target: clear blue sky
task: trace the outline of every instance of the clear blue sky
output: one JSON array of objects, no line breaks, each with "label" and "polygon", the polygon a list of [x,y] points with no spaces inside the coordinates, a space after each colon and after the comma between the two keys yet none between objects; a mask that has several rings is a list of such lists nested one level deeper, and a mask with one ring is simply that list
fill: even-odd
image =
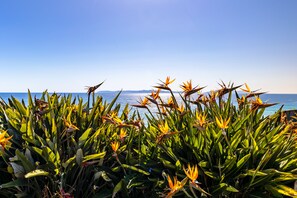
[{"label": "clear blue sky", "polygon": [[160,80],[170,76],[177,79],[172,88],[177,89],[181,82],[192,79],[193,83],[203,86],[207,86],[206,90],[218,88],[217,82],[223,81],[237,84],[248,83],[252,89],[260,88],[271,93],[297,93],[297,0],[291,0],[109,0],[24,0],[20,1],[4,0],[0,2],[0,64],[1,68],[0,85],[0,92],[26,92],[28,88],[32,91],[41,91],[45,90],[61,92],[84,92],[84,85],[94,85],[106,79],[101,90],[117,90],[122,89],[129,90],[150,89]]}]

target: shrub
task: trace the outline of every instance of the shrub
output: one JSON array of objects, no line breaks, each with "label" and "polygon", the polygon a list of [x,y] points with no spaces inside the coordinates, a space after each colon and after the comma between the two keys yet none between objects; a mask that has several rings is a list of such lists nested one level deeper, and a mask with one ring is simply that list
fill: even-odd
[{"label": "shrub", "polygon": [[[284,121],[280,110],[269,116],[263,116],[265,108],[272,105],[263,103],[259,97],[262,93],[251,91],[247,84],[242,95],[236,91],[241,86],[226,85],[222,83],[219,90],[208,93],[201,93],[202,87],[193,87],[191,81],[185,83],[181,86],[183,93],[174,93],[169,86],[173,81],[167,78],[165,82],[158,84],[152,94],[144,98],[136,107],[148,110],[144,117],[137,111],[131,111],[130,106],[121,107],[116,101],[120,93],[109,103],[105,102],[102,97],[95,98],[94,92],[100,85],[89,88],[87,104],[80,98],[74,98],[70,95],[61,96],[44,92],[40,99],[34,99],[28,91],[28,105],[12,97],[8,102],[0,101],[0,126],[2,131],[0,137],[2,159],[0,163],[1,170],[0,195],[7,197],[15,196],[20,197],[155,197],[163,196],[170,197],[281,197],[286,196],[295,197],[297,193],[294,189],[294,183],[297,179],[297,169],[296,123]],[[165,91],[171,94],[168,101],[158,94]],[[90,97],[93,93],[92,105],[90,107]]]}]

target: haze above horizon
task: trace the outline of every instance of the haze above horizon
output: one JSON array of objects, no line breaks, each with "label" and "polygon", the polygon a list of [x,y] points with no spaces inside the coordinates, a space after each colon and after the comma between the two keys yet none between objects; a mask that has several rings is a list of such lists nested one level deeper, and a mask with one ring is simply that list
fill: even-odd
[{"label": "haze above horizon", "polygon": [[272,93],[297,93],[297,82],[296,78],[297,70],[297,1],[293,0],[280,1],[276,0],[237,0],[141,0],[79,0],[49,1],[27,0],[25,1],[2,1],[0,8],[0,63],[1,69],[0,92],[26,92],[28,88],[33,92],[41,92],[47,89],[51,92],[85,92],[85,86],[93,86],[105,80],[100,90],[150,90],[155,85],[168,76],[176,79],[172,86],[173,90],[180,90],[179,85],[191,79],[194,85],[207,86],[206,91],[219,88],[218,82],[232,82],[236,85],[247,83],[253,90],[258,89]]}]

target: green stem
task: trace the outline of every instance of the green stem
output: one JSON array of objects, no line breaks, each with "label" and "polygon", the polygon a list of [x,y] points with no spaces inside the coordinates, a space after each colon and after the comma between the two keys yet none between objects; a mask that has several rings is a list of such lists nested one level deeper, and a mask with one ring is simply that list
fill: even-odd
[{"label": "green stem", "polygon": [[90,104],[89,105],[90,101],[90,94],[88,94],[88,98],[87,107],[87,116],[89,114]]},{"label": "green stem", "polygon": [[[187,197],[192,198],[192,197],[183,187],[182,189],[184,193],[185,193]],[[196,195],[195,198],[197,198]]]},{"label": "green stem", "polygon": [[190,190],[194,196],[196,198],[198,198],[196,194],[193,189],[191,184],[189,184]]},{"label": "green stem", "polygon": [[175,106],[178,107],[178,104],[174,95],[171,89],[169,89],[170,92]]},{"label": "green stem", "polygon": [[228,145],[230,149],[232,154],[235,155],[233,152],[233,150],[229,141],[227,137],[226,131],[223,129],[222,130],[222,134],[224,138],[226,141],[226,142]]},{"label": "green stem", "polygon": [[157,143],[154,150],[153,151],[151,157],[151,159],[154,159],[156,152],[158,148],[158,143]]},{"label": "green stem", "polygon": [[[142,155],[141,150],[141,134],[140,134],[142,130],[139,129],[138,138],[138,144],[139,158],[139,164],[141,161],[141,153]],[[144,127],[140,128],[143,129],[143,128]]]},{"label": "green stem", "polygon": [[127,174],[124,167],[123,166],[119,159],[117,153],[115,157],[118,163],[119,163],[122,168],[124,172],[125,176],[127,176]]}]

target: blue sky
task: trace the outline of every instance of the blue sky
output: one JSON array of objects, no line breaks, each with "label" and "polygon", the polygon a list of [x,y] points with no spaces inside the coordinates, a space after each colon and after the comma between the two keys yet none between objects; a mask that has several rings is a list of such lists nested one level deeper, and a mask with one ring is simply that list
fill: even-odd
[{"label": "blue sky", "polygon": [[202,86],[207,86],[206,90],[216,89],[221,80],[237,84],[248,83],[252,89],[261,89],[273,93],[297,93],[297,0],[291,0],[149,0],[53,0],[49,1],[35,0],[11,1],[5,0],[0,2],[0,63],[1,69],[0,92],[26,92],[28,88],[32,91],[41,91],[45,90],[61,92],[84,92],[84,86],[93,85],[105,80],[102,90],[130,90],[151,89],[159,80],[170,76],[177,79],[172,87],[177,90],[182,82],[192,79],[193,83]]}]

